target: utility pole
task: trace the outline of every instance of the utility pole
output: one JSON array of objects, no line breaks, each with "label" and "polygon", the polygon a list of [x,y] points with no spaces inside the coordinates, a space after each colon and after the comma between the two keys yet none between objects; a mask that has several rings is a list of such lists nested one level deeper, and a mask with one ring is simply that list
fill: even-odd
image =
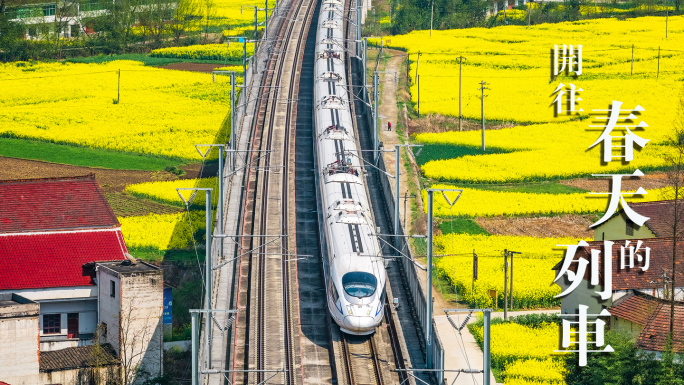
[{"label": "utility pole", "polygon": [[486,150],[485,145],[485,122],[484,101],[485,96],[484,94],[484,90],[488,90],[490,89],[485,86],[489,84],[490,83],[486,83],[483,79],[481,82],[479,90],[481,90],[481,103],[482,125],[482,149],[483,153]]},{"label": "utility pole", "polygon": [[374,102],[373,111],[373,136],[374,164],[377,160],[378,140],[378,95],[378,73],[379,72],[375,71],[373,81]]},{"label": "utility pole", "polygon": [[233,71],[230,76],[231,76],[231,122],[230,143],[230,147],[232,151],[230,155],[230,168],[231,172],[235,172],[235,160],[237,148],[236,129],[236,114],[235,110],[236,94],[235,90],[236,84],[236,75]]},{"label": "utility pole", "polygon": [[667,9],[666,12],[666,40],[668,36],[668,25],[669,13],[669,9]]},{"label": "utility pole", "polygon": [[[264,39],[267,39],[268,35],[267,32],[268,20],[269,16],[268,11],[268,0],[265,0],[265,9],[264,7],[265,12],[264,35]],[[256,52],[255,53],[256,55]]]},{"label": "utility pole", "polygon": [[408,228],[407,227],[407,222],[406,224],[407,217],[406,212],[407,214],[407,200],[410,198],[416,198],[416,196],[414,195],[409,196],[408,193],[408,191],[406,191],[404,197],[404,229]]},{"label": "utility pole", "polygon": [[506,248],[504,251],[504,320],[507,320],[508,298],[507,282],[508,268],[508,260],[507,262],[508,252]]},{"label": "utility pole", "polygon": [[121,75],[121,71],[119,68],[118,73],[118,89],[117,100],[117,104],[121,103],[120,102],[120,83]]},{"label": "utility pole", "polygon": [[420,89],[419,76],[418,74],[417,79],[418,99],[417,108],[418,118],[420,115]]},{"label": "utility pole", "polygon": [[364,37],[362,40],[363,40],[363,80],[364,94],[363,98],[364,102],[367,102],[367,96],[368,98],[367,91],[367,38]]},{"label": "utility pole", "polygon": [[462,131],[462,75],[462,62],[464,58],[465,57],[461,56],[458,58],[460,59],[459,64],[459,131]]},{"label": "utility pole", "polygon": [[513,305],[514,300],[513,297],[513,255],[516,254],[521,254],[521,252],[511,251],[509,251],[510,259],[510,288],[509,292],[511,301],[510,310],[512,311],[514,306]]},{"label": "utility pole", "polygon": [[659,76],[659,71],[660,55],[660,51],[661,47],[659,45],[658,53],[658,57],[657,74],[657,80]]},{"label": "utility pole", "polygon": [[477,281],[478,275],[478,258],[476,252],[475,254],[475,249],[473,249],[473,265],[472,284],[472,290],[474,293],[474,283],[476,279]]},{"label": "utility pole", "polygon": [[634,44],[632,45],[632,49],[631,66],[631,75],[633,76],[634,59]]},{"label": "utility pole", "polygon": [[417,61],[416,72],[416,76],[415,76],[417,80],[418,75],[419,61],[420,56],[422,55],[420,51],[419,51],[417,55],[418,55]]},{"label": "utility pole", "polygon": [[528,5],[528,28],[530,27],[531,21],[531,8],[529,4]]},{"label": "utility pole", "polygon": [[258,9],[255,5],[254,7],[254,38],[253,36],[254,42],[254,54],[252,55],[256,55],[257,49],[257,36],[258,16]]},{"label": "utility pole", "polygon": [[[361,40],[362,29],[361,28],[362,19],[361,10],[361,0],[356,0],[356,40]],[[357,44],[357,56],[361,56],[360,49],[360,48]],[[366,81],[364,77],[364,85]],[[364,50],[365,48],[365,44],[367,43],[364,43]],[[364,58],[365,60],[365,56],[364,54]],[[364,67],[365,69],[365,64]]]}]

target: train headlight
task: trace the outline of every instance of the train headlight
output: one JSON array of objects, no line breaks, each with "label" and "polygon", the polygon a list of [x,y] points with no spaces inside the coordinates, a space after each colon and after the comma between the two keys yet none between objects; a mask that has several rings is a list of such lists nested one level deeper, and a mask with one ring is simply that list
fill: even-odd
[{"label": "train headlight", "polygon": [[347,311],[349,315],[353,315],[353,313],[352,306],[350,305],[346,305]]}]

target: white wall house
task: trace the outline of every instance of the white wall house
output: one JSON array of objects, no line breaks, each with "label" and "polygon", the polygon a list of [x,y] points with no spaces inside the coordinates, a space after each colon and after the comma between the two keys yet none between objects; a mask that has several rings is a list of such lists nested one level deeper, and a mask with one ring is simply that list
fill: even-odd
[{"label": "white wall house", "polygon": [[[100,373],[89,369],[88,356],[95,349],[93,345],[105,319],[111,314],[119,314],[121,309],[120,298],[131,298],[146,305],[133,307],[127,316],[132,319],[145,319],[155,326],[147,339],[137,341],[136,349],[155,351],[156,346],[161,344],[161,317],[163,306],[163,272],[154,266],[132,260],[126,247],[119,223],[107,202],[93,175],[82,177],[13,181],[0,181],[0,253],[4,258],[0,266],[0,347],[12,339],[11,333],[2,333],[2,297],[23,298],[39,310],[35,317],[35,339],[28,339],[27,346],[31,346],[40,371],[39,381],[26,376],[26,381],[7,382],[3,376],[3,368],[14,375],[30,368],[22,360],[4,361],[0,356],[0,380],[14,385],[23,383],[32,384],[76,383],[71,378],[87,379]],[[128,352],[120,349],[121,335],[115,327],[125,320],[118,315],[117,322],[109,321],[107,333],[98,342],[107,344],[103,357],[108,366],[116,365],[118,377],[121,373],[121,362]],[[162,372],[160,351],[153,359],[151,354],[140,356],[135,366],[146,365],[148,373],[159,376]],[[116,278],[116,298],[110,296],[110,282]],[[144,278],[145,285],[134,284],[130,277]],[[110,272],[106,279],[100,269]],[[155,329],[159,323],[159,333]]]}]

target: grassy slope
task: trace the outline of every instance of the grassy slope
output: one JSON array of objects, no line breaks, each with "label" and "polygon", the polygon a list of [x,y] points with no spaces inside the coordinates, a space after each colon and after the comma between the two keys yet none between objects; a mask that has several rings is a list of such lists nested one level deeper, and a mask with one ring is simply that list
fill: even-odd
[{"label": "grassy slope", "polygon": [[89,167],[99,167],[112,169],[154,171],[162,170],[169,166],[177,166],[184,163],[180,160],[128,153],[57,144],[33,140],[9,138],[0,138],[0,156],[43,161]]}]

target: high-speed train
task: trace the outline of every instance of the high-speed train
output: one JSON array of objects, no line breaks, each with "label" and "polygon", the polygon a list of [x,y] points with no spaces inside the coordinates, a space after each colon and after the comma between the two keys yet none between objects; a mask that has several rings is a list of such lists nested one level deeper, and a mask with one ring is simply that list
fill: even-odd
[{"label": "high-speed train", "polygon": [[314,96],[315,141],[317,162],[318,184],[321,199],[318,206],[322,216],[328,263],[327,302],[330,313],[343,332],[358,335],[372,334],[382,321],[385,298],[386,273],[379,243],[375,234],[376,229],[370,208],[352,121],[344,60],[346,52],[343,38],[344,4],[342,0],[321,0],[322,4],[317,27]]}]

